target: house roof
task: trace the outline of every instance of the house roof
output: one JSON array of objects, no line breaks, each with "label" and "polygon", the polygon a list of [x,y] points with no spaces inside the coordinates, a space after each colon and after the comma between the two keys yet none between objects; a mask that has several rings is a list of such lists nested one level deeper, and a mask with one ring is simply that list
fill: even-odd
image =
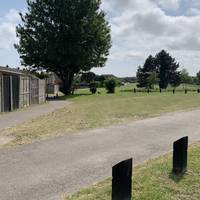
[{"label": "house roof", "polygon": [[25,71],[15,68],[6,67],[0,66],[0,73],[11,74],[17,75],[21,75],[28,76],[35,79],[39,79],[39,78],[35,76],[36,75],[30,73],[30,72]]},{"label": "house roof", "polygon": [[0,66],[0,72],[6,73],[15,74],[21,75],[24,74],[21,70],[13,68],[6,67]]}]

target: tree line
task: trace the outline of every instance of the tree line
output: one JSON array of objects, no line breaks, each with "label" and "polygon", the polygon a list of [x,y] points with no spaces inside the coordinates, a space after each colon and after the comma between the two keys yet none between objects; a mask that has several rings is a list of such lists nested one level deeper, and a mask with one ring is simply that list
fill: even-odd
[{"label": "tree line", "polygon": [[196,77],[191,77],[187,71],[188,70],[184,69],[180,71],[180,65],[167,51],[163,50],[156,54],[154,58],[151,54],[148,58],[147,58],[143,66],[139,66],[137,72],[137,77],[138,85],[136,86],[143,88],[154,88],[154,85],[157,84],[159,85],[160,89],[165,89],[170,85],[173,87],[177,87],[181,84],[183,83],[188,84],[195,84],[199,85],[200,83],[200,72],[198,72]]},{"label": "tree line", "polygon": [[91,84],[95,84],[97,88],[99,88],[104,87],[106,82],[109,80],[115,80],[116,84],[116,86],[121,86],[122,84],[122,79],[115,76],[111,74],[103,75],[98,75],[92,72],[86,72],[82,73],[76,76],[74,80],[74,85],[79,85],[84,84],[89,86]]}]

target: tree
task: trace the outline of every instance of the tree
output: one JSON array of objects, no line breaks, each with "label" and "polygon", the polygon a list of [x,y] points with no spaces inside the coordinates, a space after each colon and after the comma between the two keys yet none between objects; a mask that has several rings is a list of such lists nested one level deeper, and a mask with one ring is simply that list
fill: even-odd
[{"label": "tree", "polygon": [[[163,50],[157,54],[155,58],[156,68],[158,72],[159,76],[159,85],[161,89],[166,89],[168,85],[169,84],[173,82],[178,82],[178,78],[179,79],[180,79],[178,70],[179,66],[179,65],[175,60],[175,58],[173,58],[164,50]],[[175,80],[176,78],[177,80]]]},{"label": "tree", "polygon": [[105,81],[105,87],[108,93],[115,93],[116,84],[116,80],[112,78]]},{"label": "tree", "polygon": [[195,80],[197,81],[195,81],[197,85],[200,85],[200,70],[197,74]]},{"label": "tree", "polygon": [[189,74],[186,69],[184,69],[180,72],[181,82],[181,83],[186,84],[192,84],[193,81],[191,76]]},{"label": "tree", "polygon": [[45,79],[49,77],[48,73],[41,71],[42,72],[35,71],[31,71],[31,73],[40,79]]},{"label": "tree", "polygon": [[149,85],[149,77],[151,74],[151,73],[156,71],[155,59],[151,54],[146,60],[143,67],[139,66],[138,69],[137,73],[138,87],[146,87],[146,89]]},{"label": "tree", "polygon": [[81,77],[81,81],[88,83],[90,83],[95,80],[96,75],[94,74],[96,73],[90,72],[86,73],[83,73]]},{"label": "tree", "polygon": [[19,38],[19,44],[15,45],[15,47],[19,53],[22,61],[22,65],[37,69],[44,69],[55,73],[63,82],[63,91],[66,95],[70,94],[74,75],[82,71],[88,71],[94,67],[104,67],[111,45],[111,40],[110,27],[108,23],[105,19],[105,14],[101,9],[100,11],[101,0],[27,0],[28,10],[26,14],[20,13],[22,24],[18,25],[16,29],[17,35]]},{"label": "tree", "polygon": [[156,72],[150,72],[148,79],[148,88],[154,89],[154,85],[158,83],[159,82],[158,75]]},{"label": "tree", "polygon": [[170,78],[170,82],[171,86],[176,88],[176,87],[180,86],[181,82],[181,77],[180,72],[175,72],[177,73],[172,74]]}]

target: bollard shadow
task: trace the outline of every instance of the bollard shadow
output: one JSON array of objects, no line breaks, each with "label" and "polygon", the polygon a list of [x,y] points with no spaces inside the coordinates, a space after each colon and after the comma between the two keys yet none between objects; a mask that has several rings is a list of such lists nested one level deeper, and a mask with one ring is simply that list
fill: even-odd
[{"label": "bollard shadow", "polygon": [[172,172],[169,174],[169,178],[175,182],[178,183],[179,182],[184,178],[185,174],[185,173],[176,174]]},{"label": "bollard shadow", "polygon": [[82,96],[90,96],[93,94],[82,93],[84,94],[73,94],[66,96],[64,95],[56,97],[48,97],[46,98],[48,102],[49,101],[63,101],[68,100]]}]

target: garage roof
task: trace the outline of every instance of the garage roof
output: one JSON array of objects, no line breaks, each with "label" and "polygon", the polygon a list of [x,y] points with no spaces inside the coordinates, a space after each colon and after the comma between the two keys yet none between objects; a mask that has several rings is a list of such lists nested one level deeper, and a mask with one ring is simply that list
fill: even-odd
[{"label": "garage roof", "polygon": [[22,75],[23,73],[21,70],[13,68],[6,67],[0,66],[0,72],[6,73],[9,74],[15,74]]}]

